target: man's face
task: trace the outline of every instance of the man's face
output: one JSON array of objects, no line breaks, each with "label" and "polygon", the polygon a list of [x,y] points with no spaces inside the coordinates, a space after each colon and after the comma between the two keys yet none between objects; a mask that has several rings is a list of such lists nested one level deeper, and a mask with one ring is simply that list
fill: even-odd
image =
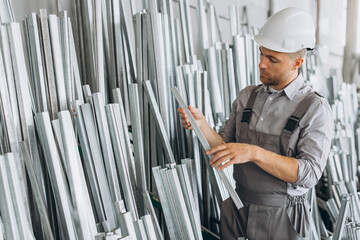
[{"label": "man's face", "polygon": [[291,68],[292,70],[293,61],[287,53],[283,53],[274,51],[261,46],[259,47],[260,53],[260,61],[259,65],[260,75],[260,79],[262,83],[270,86],[275,89],[280,90],[288,84],[293,79],[289,79],[292,73]]}]

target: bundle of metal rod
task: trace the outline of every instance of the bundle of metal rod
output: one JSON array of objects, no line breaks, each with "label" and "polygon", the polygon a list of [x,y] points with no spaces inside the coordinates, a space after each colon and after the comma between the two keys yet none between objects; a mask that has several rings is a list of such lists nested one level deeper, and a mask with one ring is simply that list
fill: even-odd
[{"label": "bundle of metal rod", "polygon": [[187,168],[185,164],[175,165],[177,164],[168,164],[166,168],[156,167],[152,169],[156,185],[162,206],[167,227],[169,233],[170,239],[202,239],[200,216],[198,209],[194,205],[194,198],[192,192],[192,186]]},{"label": "bundle of metal rod", "polygon": [[[134,5],[133,1],[122,1],[118,0],[112,1],[98,1],[94,2],[90,0],[83,1],[77,0],[75,4],[79,46],[78,51],[81,57],[81,76],[86,79],[85,83],[89,84],[92,91],[103,93],[105,103],[110,102],[110,91],[118,86],[121,89],[124,100],[126,113],[129,114],[128,95],[128,84],[136,81],[137,70],[135,59],[135,35],[133,19],[133,9]],[[130,119],[128,118],[128,125]]]},{"label": "bundle of metal rod", "polygon": [[[357,125],[358,106],[356,94],[356,86],[344,83],[337,76],[333,70],[328,78],[322,75],[323,70],[318,51],[316,51],[308,54],[306,60],[306,67],[302,68],[303,73],[309,80],[314,89],[326,97],[332,108],[335,122],[334,136],[326,169],[320,182],[316,188],[318,197],[317,201],[320,209],[325,210],[327,213],[322,212],[321,217],[318,213],[314,215],[315,212],[319,212],[318,208],[313,205],[312,209],[316,209],[313,213],[314,227],[314,231],[317,235],[327,239],[358,239],[358,233],[356,227],[359,222],[360,210],[360,199],[357,192],[358,186],[358,170],[359,166],[358,157],[358,123]],[[328,216],[331,222],[327,221],[326,227],[322,219],[323,216]],[[334,233],[329,235],[329,230]]]},{"label": "bundle of metal rod", "polygon": [[33,100],[33,108],[35,113],[47,111],[51,114],[51,119],[56,119],[58,111],[66,110],[70,109],[70,103],[74,100],[79,100],[83,102],[83,96],[81,90],[81,82],[79,72],[71,23],[66,11],[62,12],[59,17],[51,14],[47,15],[46,9],[41,9],[39,16],[35,13],[26,16],[24,23],[27,46],[31,73],[30,82]]}]

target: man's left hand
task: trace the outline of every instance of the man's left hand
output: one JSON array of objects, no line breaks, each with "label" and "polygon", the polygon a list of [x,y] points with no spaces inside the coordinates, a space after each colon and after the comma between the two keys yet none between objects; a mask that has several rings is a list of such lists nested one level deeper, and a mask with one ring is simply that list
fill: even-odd
[{"label": "man's left hand", "polygon": [[257,146],[248,144],[236,143],[224,143],[217,146],[207,151],[207,155],[214,155],[210,162],[213,168],[218,167],[218,170],[222,170],[231,165],[236,164],[240,164],[252,161],[254,159],[255,153],[260,149]]}]

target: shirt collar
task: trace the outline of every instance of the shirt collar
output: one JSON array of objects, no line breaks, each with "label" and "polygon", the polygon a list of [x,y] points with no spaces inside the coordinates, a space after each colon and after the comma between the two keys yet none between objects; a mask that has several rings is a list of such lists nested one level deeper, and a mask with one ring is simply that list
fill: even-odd
[{"label": "shirt collar", "polygon": [[268,85],[263,84],[257,91],[263,90],[261,91],[271,93],[278,92],[284,92],[287,97],[291,100],[292,100],[295,95],[304,83],[304,79],[301,72],[300,72],[297,78],[294,80],[287,86],[282,90],[278,91],[273,89]]}]

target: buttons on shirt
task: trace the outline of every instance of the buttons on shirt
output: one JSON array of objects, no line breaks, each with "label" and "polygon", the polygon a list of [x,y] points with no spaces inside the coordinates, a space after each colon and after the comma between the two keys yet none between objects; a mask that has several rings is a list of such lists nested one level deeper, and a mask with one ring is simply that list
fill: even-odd
[{"label": "buttons on shirt", "polygon": [[267,98],[270,100],[268,101],[272,101],[273,98],[271,97]]},{"label": "buttons on shirt", "polygon": [[264,120],[261,116],[260,120],[263,121]]}]

